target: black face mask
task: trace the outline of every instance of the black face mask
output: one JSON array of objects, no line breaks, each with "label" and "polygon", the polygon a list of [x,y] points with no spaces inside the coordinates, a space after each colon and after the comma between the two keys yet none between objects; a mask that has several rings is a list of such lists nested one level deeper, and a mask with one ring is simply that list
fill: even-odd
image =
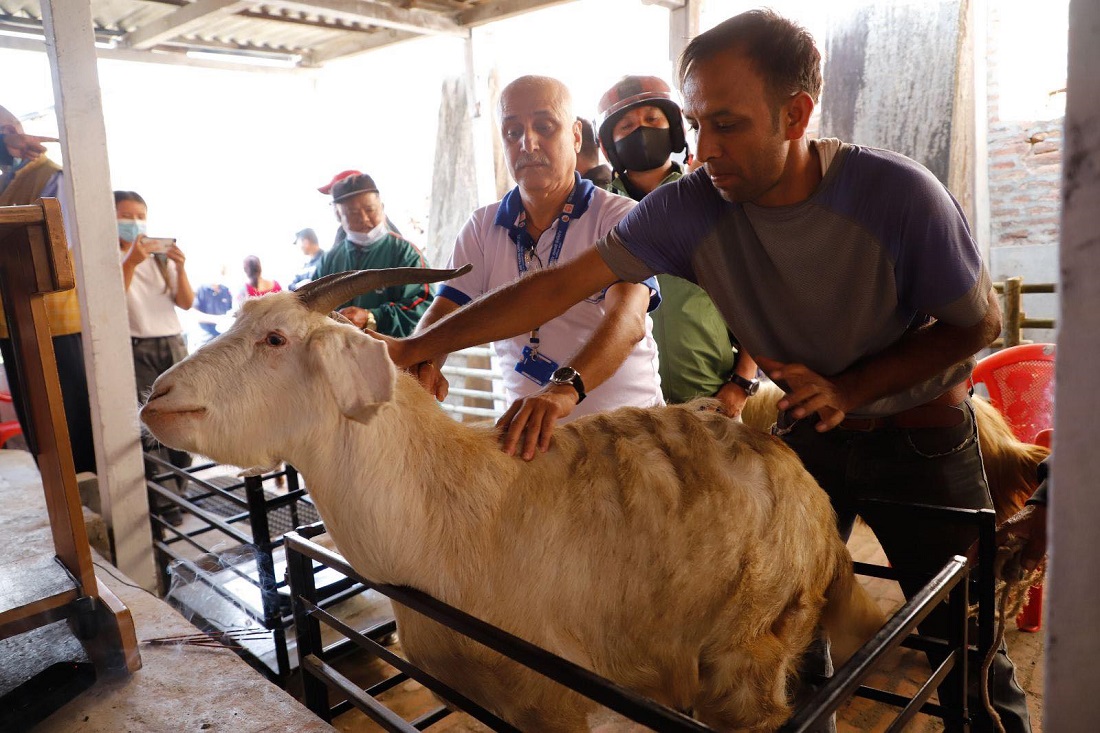
[{"label": "black face mask", "polygon": [[623,169],[630,171],[647,171],[661,167],[667,162],[672,150],[670,129],[640,126],[627,136],[615,142],[615,150]]}]

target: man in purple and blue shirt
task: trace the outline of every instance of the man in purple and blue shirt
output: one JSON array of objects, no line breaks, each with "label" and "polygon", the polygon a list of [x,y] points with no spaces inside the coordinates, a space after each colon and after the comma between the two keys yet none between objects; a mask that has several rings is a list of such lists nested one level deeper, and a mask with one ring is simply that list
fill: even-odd
[{"label": "man in purple and blue shirt", "polygon": [[[408,340],[389,344],[396,365],[409,366],[438,353],[517,334],[557,315],[587,295],[619,279],[636,282],[660,272],[679,276],[703,286],[745,348],[786,392],[776,430],[832,498],[843,537],[851,531],[857,500],[876,499],[964,508],[991,508],[966,384],[975,357],[1000,331],[1000,312],[990,281],[962,211],[945,187],[920,165],[898,154],[804,136],[821,89],[820,56],[809,33],[770,11],[748,11],[691,40],[679,62],[685,117],[697,134],[696,149],[702,169],[653,191],[593,248],[557,268],[535,274],[467,305],[461,312]],[[928,577],[974,542],[977,529],[956,526],[915,511],[870,509],[859,508],[902,577]],[[1026,700],[1003,648],[993,658],[989,679],[990,699],[1007,732],[1030,732]],[[920,625],[923,632],[946,638],[946,608],[939,608]],[[970,708],[975,730],[993,730],[973,683]],[[911,596],[923,581],[905,580],[902,589]],[[953,689],[940,688],[941,700],[952,700]]]}]

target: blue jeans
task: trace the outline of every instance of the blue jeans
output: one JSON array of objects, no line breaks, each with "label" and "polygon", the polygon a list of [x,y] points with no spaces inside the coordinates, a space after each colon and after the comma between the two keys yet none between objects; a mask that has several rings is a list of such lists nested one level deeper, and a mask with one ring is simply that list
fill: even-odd
[{"label": "blue jeans", "polygon": [[[960,406],[961,422],[954,427],[909,429],[885,427],[866,431],[835,429],[822,434],[815,431],[816,415],[784,427],[781,415],[780,434],[831,498],[837,516],[840,533],[847,541],[855,519],[854,501],[876,499],[964,508],[992,508],[979,449],[972,405],[967,401]],[[963,554],[977,538],[977,529],[887,509],[864,509],[860,514],[874,532],[892,566],[903,574],[930,576],[941,569],[953,555]],[[992,663],[989,680],[991,701],[1008,733],[1029,733],[1031,729],[1025,695],[1015,680],[1014,667],[1002,646]],[[980,701],[976,678],[970,685],[971,697],[969,707],[975,731],[994,730]],[[949,620],[945,605],[932,612],[921,625],[921,632],[946,639]],[[914,594],[924,584],[916,580],[901,583],[906,598]],[[976,660],[970,666],[975,673],[981,669]],[[940,696],[951,694],[941,687]]]}]

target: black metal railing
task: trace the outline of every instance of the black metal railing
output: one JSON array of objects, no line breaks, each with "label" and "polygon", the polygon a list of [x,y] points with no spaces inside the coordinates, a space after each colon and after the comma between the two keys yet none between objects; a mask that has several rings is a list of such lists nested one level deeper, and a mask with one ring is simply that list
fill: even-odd
[{"label": "black metal railing", "polygon": [[[405,733],[423,728],[449,714],[445,706],[408,723],[374,699],[379,693],[409,679],[415,679],[449,704],[497,731],[511,731],[515,728],[415,666],[319,607],[314,580],[317,565],[328,567],[556,681],[638,723],[660,731],[709,731],[702,723],[619,686],[595,674],[414,589],[374,583],[358,574],[343,558],[310,540],[325,531],[318,523],[287,534],[284,538],[305,704],[325,721],[355,707],[388,731]],[[977,594],[980,600],[977,646],[969,644],[970,569],[965,558],[956,556],[909,598],[880,631],[828,680],[782,729],[786,733],[810,730],[855,695],[882,702],[901,709],[888,730],[901,730],[918,712],[942,718],[949,730],[969,730],[970,712],[967,708],[968,666],[973,659],[982,659],[993,644],[994,588],[990,574],[980,574]],[[356,645],[400,670],[397,675],[364,691],[331,667],[321,644],[321,624],[337,630]],[[933,653],[939,661],[912,697],[863,685],[883,658],[900,645]],[[981,567],[992,568],[995,524],[993,512],[878,501],[865,503],[880,508],[895,507],[950,523],[968,524],[977,527]],[[917,625],[945,600],[949,603],[950,629],[947,640],[917,635]],[[856,573],[897,580],[901,574],[892,568],[856,563]],[[937,703],[928,702],[939,686],[956,691]],[[327,687],[336,688],[347,697],[331,706]]]},{"label": "black metal railing", "polygon": [[[163,589],[170,587],[169,567],[182,582],[197,582],[244,617],[271,632],[275,659],[273,666],[251,653],[248,643],[236,648],[253,666],[277,683],[284,684],[294,667],[287,631],[293,624],[285,575],[276,571],[276,558],[287,530],[316,521],[317,515],[292,466],[260,476],[248,476],[219,485],[194,474],[216,467],[212,462],[180,469],[153,453],[145,453],[146,466],[151,469],[147,484],[153,510],[151,518]],[[364,591],[364,587],[346,577],[325,586],[321,605],[328,608]],[[202,566],[194,557],[226,554],[226,544],[250,559],[247,563],[219,563],[215,572]],[[224,631],[201,608],[193,606],[182,609],[200,624]],[[242,581],[259,597],[258,609],[239,588],[230,589],[226,579]],[[176,507],[187,521],[177,525],[165,520],[165,507]],[[282,476],[286,489],[277,493],[264,489]],[[185,487],[179,490],[168,488],[170,482]],[[254,571],[242,570],[241,565],[254,566]]]}]

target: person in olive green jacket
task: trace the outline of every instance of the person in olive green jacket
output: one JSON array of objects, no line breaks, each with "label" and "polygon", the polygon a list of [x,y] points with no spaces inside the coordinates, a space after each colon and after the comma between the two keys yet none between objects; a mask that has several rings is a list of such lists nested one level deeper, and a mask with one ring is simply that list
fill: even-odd
[{"label": "person in olive green jacket", "polygon": [[[663,304],[652,314],[654,338],[658,345],[662,392],[668,403],[682,403],[698,397],[716,397],[731,416],[739,415],[746,401],[759,387],[756,364],[748,354],[738,348],[711,299],[701,287],[681,278],[661,273],[657,276]],[[609,190],[638,201],[662,184],[678,180],[686,171],[671,157],[675,153],[688,153],[680,108],[672,99],[670,87],[660,78],[649,76],[624,76],[602,96],[599,103],[598,138],[605,157],[611,162],[614,172]]]}]

